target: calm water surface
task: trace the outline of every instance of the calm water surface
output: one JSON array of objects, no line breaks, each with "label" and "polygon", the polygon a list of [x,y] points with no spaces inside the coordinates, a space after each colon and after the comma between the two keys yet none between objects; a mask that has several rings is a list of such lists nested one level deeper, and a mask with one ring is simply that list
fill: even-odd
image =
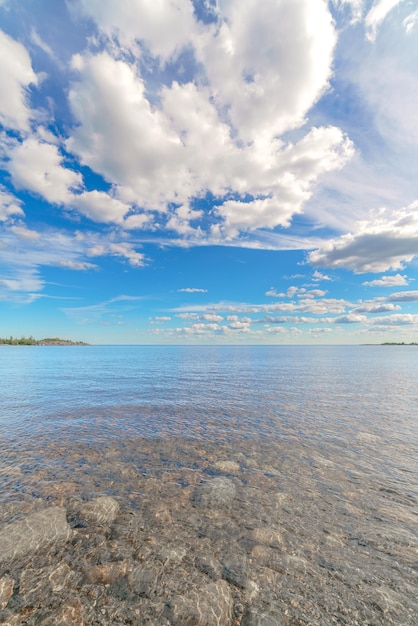
[{"label": "calm water surface", "polygon": [[[0,624],[173,624],[270,626],[280,624],[418,624],[417,545],[418,349],[412,346],[278,347],[5,347],[0,347],[0,538],[13,531],[13,524],[49,507],[64,507],[73,537],[63,545],[36,545],[17,561],[0,563]],[[101,525],[82,513],[84,507],[102,495],[117,501],[118,513]],[[67,585],[48,583],[65,570]],[[217,617],[205,615],[205,605],[217,606]]]}]

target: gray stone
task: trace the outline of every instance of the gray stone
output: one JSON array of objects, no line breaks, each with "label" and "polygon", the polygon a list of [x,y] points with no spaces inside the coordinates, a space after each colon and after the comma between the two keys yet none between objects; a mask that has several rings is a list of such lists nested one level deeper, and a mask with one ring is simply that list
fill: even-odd
[{"label": "gray stone", "polygon": [[84,504],[80,507],[79,513],[82,518],[92,524],[104,526],[111,524],[117,517],[119,510],[119,504],[115,499],[110,496],[100,496],[91,501]]},{"label": "gray stone", "polygon": [[6,575],[0,579],[0,611],[6,608],[10,599],[13,594],[14,584],[14,580],[10,576]]},{"label": "gray stone", "polygon": [[223,477],[217,477],[201,483],[197,487],[194,496],[194,501],[200,506],[208,508],[222,508],[220,509],[230,508],[236,495],[236,488],[234,482],[230,479]]},{"label": "gray stone", "polygon": [[256,542],[267,545],[276,548],[282,547],[283,540],[280,534],[276,530],[268,528],[255,528],[251,534],[251,538]]},{"label": "gray stone", "polygon": [[215,463],[215,467],[219,470],[225,473],[234,474],[238,474],[240,470],[240,468],[239,464],[233,461],[223,460],[224,461],[219,461]]},{"label": "gray stone", "polygon": [[222,567],[220,563],[214,558],[209,555],[197,555],[194,559],[194,565],[196,569],[203,573],[214,580],[218,580],[222,575]]},{"label": "gray stone", "polygon": [[44,548],[52,544],[64,543],[70,539],[72,535],[72,531],[66,520],[66,510],[61,507],[54,507],[33,513],[24,518],[13,522],[3,528],[0,532],[0,563],[4,563]]},{"label": "gray stone", "polygon": [[130,589],[136,594],[142,596],[151,597],[154,591],[158,576],[160,570],[153,566],[146,566],[137,566],[128,574],[128,584]]},{"label": "gray stone", "polygon": [[185,596],[178,597],[166,608],[166,615],[173,626],[230,626],[232,618],[233,599],[228,585],[224,580],[219,582],[210,584]]},{"label": "gray stone", "polygon": [[287,623],[286,619],[278,609],[270,609],[265,610],[252,608],[248,608],[241,622],[241,626],[280,626]]},{"label": "gray stone", "polygon": [[247,560],[245,556],[239,555],[235,555],[231,556],[227,556],[222,562],[223,567],[222,572],[222,576],[226,581],[235,586],[242,589],[246,588],[247,580]]}]

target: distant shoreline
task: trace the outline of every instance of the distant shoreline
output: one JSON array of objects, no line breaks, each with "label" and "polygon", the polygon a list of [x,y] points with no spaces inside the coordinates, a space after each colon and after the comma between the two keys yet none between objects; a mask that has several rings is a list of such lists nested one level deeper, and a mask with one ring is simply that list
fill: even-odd
[{"label": "distant shoreline", "polygon": [[27,346],[86,346],[91,345],[81,341],[74,341],[65,339],[57,338],[46,338],[37,340],[32,337],[27,338],[22,336],[20,339],[12,337],[7,338],[9,339],[0,338],[0,345]]}]

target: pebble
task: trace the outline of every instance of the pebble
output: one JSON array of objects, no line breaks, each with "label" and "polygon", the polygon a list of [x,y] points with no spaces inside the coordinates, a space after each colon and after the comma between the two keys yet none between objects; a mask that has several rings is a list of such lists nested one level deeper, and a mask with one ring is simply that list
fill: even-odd
[{"label": "pebble", "polygon": [[110,525],[117,517],[119,510],[119,504],[112,496],[100,496],[80,506],[79,513],[81,517],[89,523],[103,526]]},{"label": "pebble", "polygon": [[175,599],[167,608],[167,616],[172,626],[231,626],[232,618],[233,599],[228,584],[224,581],[220,581],[206,586],[185,596],[181,596]]},{"label": "pebble", "polygon": [[239,464],[233,461],[228,461],[223,460],[225,461],[219,461],[215,463],[215,467],[219,470],[225,473],[234,474],[234,475],[239,473],[240,469],[240,468]]},{"label": "pebble", "polygon": [[0,579],[0,611],[6,608],[13,593],[14,586],[15,582],[10,576],[6,575]]},{"label": "pebble", "polygon": [[194,494],[194,501],[200,506],[211,509],[226,509],[231,507],[236,494],[236,488],[234,482],[230,479],[223,477],[217,477],[201,483],[197,487]]}]

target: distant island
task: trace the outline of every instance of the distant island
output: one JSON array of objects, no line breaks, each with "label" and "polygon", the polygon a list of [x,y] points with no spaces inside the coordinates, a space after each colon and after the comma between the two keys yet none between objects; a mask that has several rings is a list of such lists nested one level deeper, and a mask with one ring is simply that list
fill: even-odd
[{"label": "distant island", "polygon": [[58,338],[46,338],[38,340],[34,339],[32,336],[28,337],[15,338],[11,336],[8,338],[0,338],[0,345],[19,345],[50,346],[86,346],[90,344],[79,341],[76,342],[69,340]]},{"label": "distant island", "polygon": [[404,343],[406,342],[386,342],[379,345],[418,345],[418,343],[416,342]]}]

